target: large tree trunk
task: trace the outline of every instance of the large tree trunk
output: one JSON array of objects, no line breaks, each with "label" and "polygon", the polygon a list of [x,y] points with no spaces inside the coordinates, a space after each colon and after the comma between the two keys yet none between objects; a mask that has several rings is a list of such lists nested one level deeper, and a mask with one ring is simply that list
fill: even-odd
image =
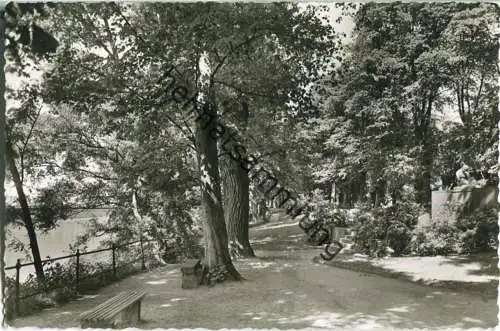
[{"label": "large tree trunk", "polygon": [[248,173],[240,166],[240,162],[233,160],[228,154],[224,154],[221,158],[221,163],[222,179],[224,190],[224,197],[223,201],[224,211],[228,234],[231,256],[236,257],[240,256],[247,257],[254,257],[255,255],[249,240],[249,180]]},{"label": "large tree trunk", "polygon": [[421,204],[430,212],[432,195],[431,188],[432,179],[433,157],[433,152],[432,139],[429,132],[431,130],[425,130],[428,132],[420,138],[420,143],[422,147],[422,151],[420,156],[419,165],[420,169],[419,174],[416,180],[416,198],[417,202]]},{"label": "large tree trunk", "polygon": [[45,281],[41,258],[35,230],[31,215],[30,207],[29,207],[20,176],[15,163],[14,152],[9,144],[7,144],[7,161],[16,189],[18,196],[18,198],[21,208],[22,217],[27,231],[33,258],[34,265],[37,279],[42,285]]},{"label": "large tree trunk", "polygon": [[241,99],[241,106],[237,111],[236,117],[238,119],[236,124],[241,134],[239,135],[232,129],[226,128],[228,140],[223,142],[222,150],[221,163],[222,178],[224,197],[223,203],[229,239],[230,251],[232,256],[254,257],[255,255],[249,241],[249,224],[250,212],[249,199],[250,191],[249,186],[250,182],[247,171],[241,167],[241,160],[246,158],[245,137],[248,121],[249,114],[248,109],[248,103],[243,96]]},{"label": "large tree trunk", "polygon": [[421,152],[419,156],[419,169],[415,183],[416,195],[416,201],[424,206],[424,207],[430,214],[431,208],[431,190],[432,176],[434,156],[431,118],[431,114],[435,93],[431,90],[423,101],[422,105],[418,105],[417,107],[419,114],[416,118],[417,120],[415,124],[415,135],[421,147]]},{"label": "large tree trunk", "polygon": [[196,130],[197,149],[202,182],[201,197],[204,214],[204,228],[207,245],[205,255],[205,264],[210,274],[224,267],[226,278],[233,280],[242,280],[241,276],[232,263],[228,247],[228,240],[222,205],[222,198],[218,162],[217,143],[210,133],[216,131],[217,113],[214,107],[206,104],[203,111],[209,117],[209,121],[197,121]]},{"label": "large tree trunk", "polygon": [[239,136],[234,129],[226,128],[227,134],[225,135],[228,139],[222,139],[221,167],[223,190],[223,204],[229,240],[230,252],[233,257],[255,257],[254,252],[250,244],[249,235],[250,205],[249,207],[250,183],[248,173],[241,165],[241,160],[246,158],[245,137],[249,116],[248,103],[245,97],[241,95],[240,100],[240,107],[236,109],[236,125],[239,130]]}]

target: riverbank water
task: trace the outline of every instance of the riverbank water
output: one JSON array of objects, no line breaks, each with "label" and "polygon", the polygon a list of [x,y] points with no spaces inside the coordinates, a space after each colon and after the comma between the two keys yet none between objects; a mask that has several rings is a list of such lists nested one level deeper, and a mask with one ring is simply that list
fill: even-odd
[{"label": "riverbank water", "polygon": [[[96,218],[103,221],[107,219],[108,210],[102,209],[82,211],[70,219],[59,221],[58,226],[54,229],[45,233],[37,232],[37,238],[42,259],[46,259],[48,255],[50,258],[72,254],[68,246],[75,242],[78,237],[87,231],[91,219]],[[31,253],[29,249],[29,242],[26,229],[22,226],[9,224],[6,230],[6,251],[4,259],[7,267],[15,266],[17,259],[21,259],[21,263],[25,263],[31,261]],[[27,257],[25,252],[16,251],[8,245],[14,238],[22,242],[25,246],[29,255]],[[109,251],[85,256],[81,259],[90,259],[94,261],[109,260]],[[21,267],[20,274],[20,278],[21,282],[27,278],[30,273],[34,273],[34,266]],[[87,251],[96,249],[100,247],[100,242],[105,238],[92,238],[87,245]],[[15,277],[15,269],[5,271],[7,277]],[[66,260],[58,261],[64,263]]]}]

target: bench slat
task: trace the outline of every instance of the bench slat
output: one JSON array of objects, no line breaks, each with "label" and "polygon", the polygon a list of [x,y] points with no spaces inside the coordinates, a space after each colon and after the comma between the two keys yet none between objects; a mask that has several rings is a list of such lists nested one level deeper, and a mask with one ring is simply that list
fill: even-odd
[{"label": "bench slat", "polygon": [[127,297],[130,293],[128,292],[123,292],[109,299],[103,303],[99,305],[93,309],[82,314],[80,316],[81,319],[91,319],[98,316],[98,315],[101,311],[107,309],[105,308],[115,304]]},{"label": "bench slat", "polygon": [[134,303],[144,296],[146,294],[139,295],[139,293],[124,293],[107,301],[104,304],[100,305],[90,312],[85,316],[83,316],[82,320],[91,321],[98,321],[110,319],[118,314],[122,310]]},{"label": "bench slat", "polygon": [[115,307],[121,306],[125,301],[126,303],[129,296],[127,292],[125,295],[122,295],[113,300],[106,302],[106,304],[101,307],[94,309],[92,314],[85,319],[90,320],[102,320],[104,316],[102,316]]},{"label": "bench slat", "polygon": [[93,309],[85,312],[80,315],[80,319],[90,319],[95,315],[101,310],[119,300],[124,294],[125,293],[120,293],[120,294],[109,299],[103,303],[102,303]]},{"label": "bench slat", "polygon": [[136,293],[131,297],[128,298],[119,305],[118,305],[114,307],[110,307],[113,309],[108,310],[104,316],[101,318],[105,320],[112,318],[118,314],[121,311],[128,307],[132,304],[140,300],[145,296],[145,292],[141,293]]},{"label": "bench slat", "polygon": [[104,305],[98,309],[94,309],[94,314],[86,319],[104,320],[112,318],[122,310],[129,306],[142,297],[146,293],[142,294],[142,296],[140,292],[126,292],[120,296]]},{"label": "bench slat", "polygon": [[145,296],[146,292],[143,290],[138,290],[140,291],[124,292],[112,298],[111,298],[90,311],[85,312],[80,315],[81,320],[89,321],[93,321],[108,320],[112,318],[118,314],[118,313],[134,303],[140,300]]}]

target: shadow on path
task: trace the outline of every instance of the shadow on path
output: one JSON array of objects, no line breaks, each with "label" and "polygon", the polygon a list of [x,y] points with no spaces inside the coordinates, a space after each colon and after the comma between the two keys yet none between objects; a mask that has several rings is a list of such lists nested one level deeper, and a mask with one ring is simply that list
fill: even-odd
[{"label": "shadow on path", "polygon": [[336,327],[377,328],[450,328],[495,327],[497,313],[496,300],[487,300],[464,293],[434,289],[398,280],[336,268],[311,262],[321,250],[303,247],[304,236],[299,228],[288,223],[269,223],[251,230],[251,238],[261,244],[254,244],[258,258],[236,260],[235,265],[246,279],[242,282],[228,282],[211,287],[203,287],[193,290],[182,290],[179,265],[162,267],[144,274],[135,275],[105,288],[95,294],[53,309],[48,309],[38,314],[15,320],[11,325],[16,327],[27,326],[52,327],[78,327],[78,315],[111,297],[122,290],[143,287],[149,292],[143,302],[141,328],[267,328],[294,329],[314,327],[330,330]]}]

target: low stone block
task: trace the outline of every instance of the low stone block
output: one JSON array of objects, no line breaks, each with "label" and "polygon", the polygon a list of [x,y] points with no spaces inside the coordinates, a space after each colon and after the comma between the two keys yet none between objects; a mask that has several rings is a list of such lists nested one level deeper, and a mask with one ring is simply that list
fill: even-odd
[{"label": "low stone block", "polygon": [[197,288],[201,282],[202,272],[202,266],[200,260],[188,260],[181,266],[182,276],[182,288],[185,289]]}]

